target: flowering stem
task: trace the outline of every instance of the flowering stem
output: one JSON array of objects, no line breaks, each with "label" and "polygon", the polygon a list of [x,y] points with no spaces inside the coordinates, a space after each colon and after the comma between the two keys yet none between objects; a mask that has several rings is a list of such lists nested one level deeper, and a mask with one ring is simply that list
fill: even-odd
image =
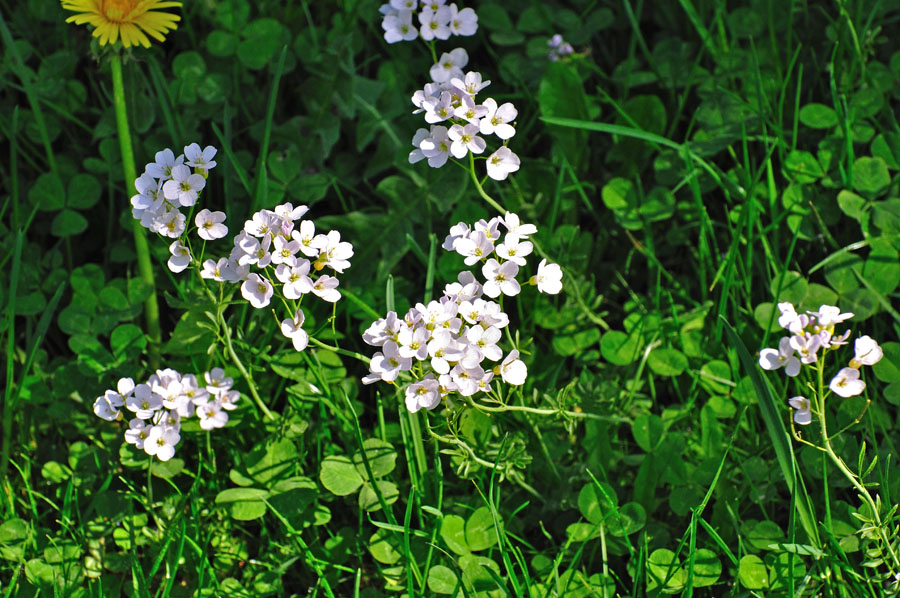
[{"label": "flowering stem", "polygon": [[469,151],[469,172],[479,194],[486,202],[502,214],[508,212],[501,205],[485,192],[482,185],[478,179],[475,172],[474,159],[474,155]]},{"label": "flowering stem", "polygon": [[[149,340],[150,364],[154,369],[158,366],[160,345],[162,337],[157,296],[154,275],[146,233],[138,220],[132,219],[132,226],[140,276],[152,291],[144,303],[144,311]],[[111,53],[111,63],[114,105],[126,190],[133,188],[134,182],[137,177],[136,173],[133,149],[128,122],[122,68],[122,61],[120,53]]]},{"label": "flowering stem", "polygon": [[231,359],[247,383],[250,393],[257,405],[268,419],[274,420],[275,418],[260,397],[252,378],[237,355],[233,347],[230,330],[224,318],[223,311],[219,308],[218,313],[219,324],[223,331],[227,351]]},{"label": "flowering stem", "polygon": [[880,538],[890,554],[892,563],[887,563],[892,575],[894,575],[896,569],[900,569],[900,561],[894,551],[891,541],[886,532],[876,502],[858,476],[854,474],[838,455],[833,450],[827,430],[825,411],[824,359],[817,359],[817,382],[818,390],[816,399],[818,403],[819,418],[824,448],[829,457],[838,469],[857,491],[859,496],[867,506],[877,527]]},{"label": "flowering stem", "polygon": [[309,338],[309,342],[321,348],[343,355],[354,358],[364,363],[368,364],[371,360],[370,358],[359,353],[339,348],[322,342],[311,336]]}]

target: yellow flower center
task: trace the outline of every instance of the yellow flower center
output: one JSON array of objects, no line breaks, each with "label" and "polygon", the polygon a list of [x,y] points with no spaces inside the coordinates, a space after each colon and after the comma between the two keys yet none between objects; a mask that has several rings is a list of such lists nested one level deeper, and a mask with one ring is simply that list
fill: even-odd
[{"label": "yellow flower center", "polygon": [[141,0],[100,0],[100,10],[110,21],[127,22],[133,11],[141,4]]}]

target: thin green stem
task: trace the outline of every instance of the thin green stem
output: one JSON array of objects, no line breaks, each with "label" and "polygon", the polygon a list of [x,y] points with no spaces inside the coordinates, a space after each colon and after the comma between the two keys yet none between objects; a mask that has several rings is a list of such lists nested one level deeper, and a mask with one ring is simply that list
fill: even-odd
[{"label": "thin green stem", "polygon": [[900,561],[893,549],[892,543],[887,533],[875,500],[857,475],[853,473],[838,455],[834,451],[828,435],[825,412],[824,359],[817,360],[817,394],[816,398],[822,437],[824,448],[832,462],[857,491],[859,496],[868,507],[877,528],[881,540],[890,554],[892,563],[887,563],[892,576],[895,575],[896,570],[900,569]]},{"label": "thin green stem", "polygon": [[[155,369],[159,363],[159,352],[162,336],[155,280],[146,232],[138,220],[132,219],[132,226],[140,276],[149,287],[151,291],[144,303],[144,309],[147,331],[150,342],[149,348],[150,366]],[[132,189],[137,176],[133,149],[127,115],[122,67],[122,59],[120,53],[112,53],[110,62],[112,74],[114,105],[126,189]]]},{"label": "thin green stem", "polygon": [[359,353],[339,348],[322,342],[310,336],[309,338],[309,342],[323,349],[342,355],[354,358],[364,363],[368,364],[371,360],[370,358]]},{"label": "thin green stem", "polygon": [[498,202],[485,192],[475,172],[474,159],[474,155],[469,151],[469,172],[472,179],[480,196],[490,205],[502,214],[506,214],[507,210],[502,207]]}]

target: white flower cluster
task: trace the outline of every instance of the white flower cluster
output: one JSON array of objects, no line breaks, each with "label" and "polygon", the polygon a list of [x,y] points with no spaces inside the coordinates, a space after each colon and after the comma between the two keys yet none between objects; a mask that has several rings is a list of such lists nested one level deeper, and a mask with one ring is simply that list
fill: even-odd
[{"label": "white flower cluster", "polygon": [[517,133],[513,125],[518,112],[511,102],[500,104],[492,98],[487,98],[480,104],[476,103],[476,94],[490,84],[480,73],[471,71],[464,73],[462,69],[468,62],[468,55],[464,49],[458,48],[441,56],[440,60],[431,67],[430,74],[433,81],[414,93],[411,100],[417,109],[412,113],[424,112],[425,121],[431,125],[429,129],[419,128],[411,141],[415,149],[409,155],[409,163],[415,163],[427,158],[428,165],[435,168],[443,166],[451,155],[459,160],[469,153],[482,154],[488,145],[480,135],[495,135],[505,143],[487,158],[487,175],[496,180],[505,180],[510,173],[519,170],[520,159],[504,144]]},{"label": "white flower cluster", "polygon": [[572,54],[574,51],[573,47],[567,42],[565,42],[560,34],[556,34],[547,42],[550,49],[548,55],[549,60],[555,62],[565,56]]},{"label": "white flower cluster", "polygon": [[[256,212],[233,241],[233,249],[229,257],[204,261],[201,277],[221,282],[241,283],[242,296],[255,308],[260,309],[269,305],[277,286],[281,286],[281,295],[292,303],[293,314],[280,325],[283,333],[300,352],[308,345],[308,335],[302,328],[305,316],[300,306],[303,296],[311,293],[328,302],[334,303],[340,299],[339,281],[335,276],[318,273],[327,268],[336,273],[341,273],[350,266],[349,260],[354,254],[352,244],[342,240],[338,231],[317,234],[314,221],[301,219],[308,210],[307,206],[294,207],[289,203],[276,206],[274,211],[266,209]],[[258,271],[251,273],[251,266]]]},{"label": "white flower cluster", "polygon": [[[460,272],[457,282],[446,285],[442,298],[425,305],[419,303],[402,318],[391,312],[371,325],[362,336],[367,344],[383,348],[371,360],[369,374],[363,378],[364,385],[382,381],[393,383],[403,371],[410,371],[416,380],[405,388],[405,405],[412,412],[436,408],[444,397],[455,391],[464,396],[471,396],[480,391],[490,392],[492,383],[497,375],[507,384],[522,385],[528,371],[515,349],[505,356],[498,344],[502,336],[501,330],[509,325],[509,318],[498,303],[485,298],[497,298],[500,294],[517,295],[521,288],[515,278],[534,246],[524,239],[537,231],[533,224],[521,224],[516,214],[507,213],[505,217],[478,221],[472,227],[462,222],[452,227],[443,245],[445,249],[456,250],[466,256],[467,266],[483,260],[482,272],[487,280],[482,285],[470,271]],[[542,292],[557,293],[561,290],[561,269],[543,260],[531,282]],[[503,242],[495,246],[501,223],[507,230]],[[485,360],[500,363],[485,368]]]},{"label": "white flower cluster", "polygon": [[[778,323],[792,334],[780,339],[778,349],[766,348],[760,351],[759,365],[766,370],[776,370],[784,367],[786,375],[793,377],[798,375],[802,366],[818,362],[820,349],[823,353],[847,344],[850,333],[849,329],[835,336],[835,325],[853,317],[853,313],[842,313],[837,306],[821,305],[818,311],[799,315],[791,302],[778,303],[781,314]],[[876,364],[883,356],[883,350],[869,335],[856,338],[854,345],[855,354],[846,367],[840,369],[829,383],[829,389],[836,394],[845,398],[862,394],[865,389],[865,383],[860,377],[859,367]],[[806,397],[796,396],[788,400],[790,406],[795,409],[794,422],[804,425],[811,423],[811,403]]]},{"label": "white flower cluster", "polygon": [[175,447],[180,441],[181,419],[197,415],[202,429],[207,430],[224,427],[228,420],[227,412],[236,408],[236,403],[240,396],[239,391],[231,389],[233,379],[225,376],[224,369],[215,368],[204,374],[206,385],[201,387],[195,375],[187,374],[183,375],[169,367],[151,375],[146,383],[137,384],[130,378],[123,378],[118,381],[116,390],[108,390],[94,402],[93,409],[97,416],[108,421],[116,421],[124,419],[122,407],[134,414],[125,433],[125,441],[165,462],[175,455]]},{"label": "white flower cluster", "polygon": [[[184,153],[176,157],[171,149],[167,148],[155,154],[155,161],[146,165],[143,174],[135,180],[136,195],[131,198],[134,218],[139,220],[143,227],[169,238],[178,239],[185,232],[186,218],[179,208],[194,206],[205,186],[208,172],[218,164],[213,160],[218,150],[210,145],[202,149],[196,142],[184,147]],[[212,228],[204,228],[204,233],[225,235],[228,231],[222,232],[224,215],[220,211],[212,217]],[[218,223],[221,228],[215,227]]]},{"label": "white flower cluster", "polygon": [[385,40],[390,44],[402,41],[411,41],[420,36],[424,41],[447,40],[451,35],[468,36],[474,35],[478,26],[478,17],[472,8],[459,9],[454,2],[446,6],[446,0],[422,0],[421,9],[417,16],[418,26],[413,24],[413,15],[419,6],[419,0],[390,0],[390,2],[381,6],[379,10],[383,17],[382,25]]}]

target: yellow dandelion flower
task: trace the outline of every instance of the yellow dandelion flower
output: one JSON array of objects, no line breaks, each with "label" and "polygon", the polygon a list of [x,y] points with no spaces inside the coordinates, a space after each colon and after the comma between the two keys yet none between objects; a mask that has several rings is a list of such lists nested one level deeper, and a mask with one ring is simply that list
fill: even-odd
[{"label": "yellow dandelion flower", "polygon": [[79,25],[87,23],[94,26],[93,35],[99,39],[100,45],[115,44],[119,39],[126,48],[140,44],[145,47],[151,46],[147,34],[162,43],[168,31],[176,29],[181,16],[157,10],[182,6],[182,2],[161,0],[61,0],[62,8],[78,13],[66,19],[66,22],[73,22]]}]

